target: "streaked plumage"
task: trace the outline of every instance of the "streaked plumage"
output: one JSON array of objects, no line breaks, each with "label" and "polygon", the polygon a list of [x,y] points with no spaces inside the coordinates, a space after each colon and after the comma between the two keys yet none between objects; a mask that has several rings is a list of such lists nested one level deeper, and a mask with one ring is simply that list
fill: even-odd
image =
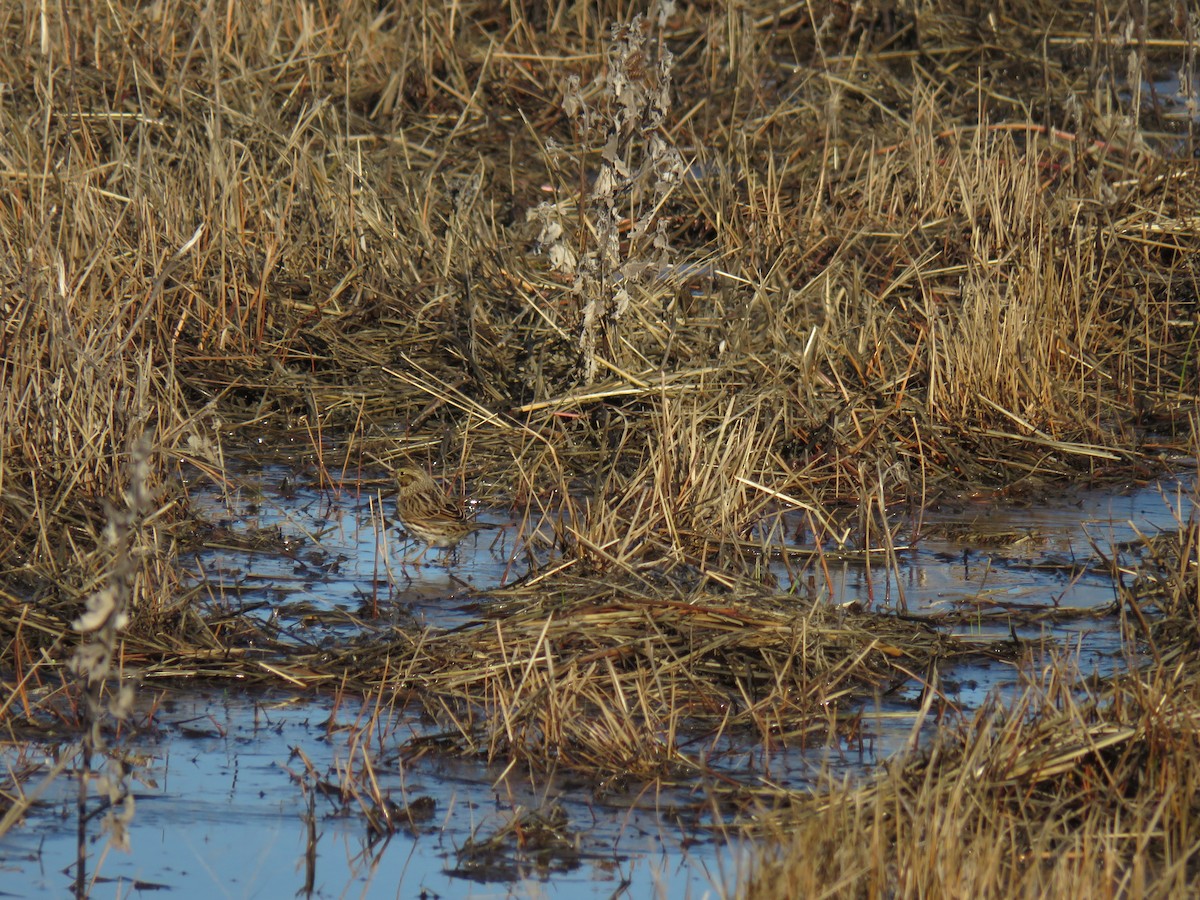
[{"label": "streaked plumage", "polygon": [[451,548],[472,532],[489,525],[465,519],[461,509],[449,501],[445,494],[427,473],[419,468],[405,466],[395,472],[398,488],[396,507],[397,515],[407,532],[432,547]]}]

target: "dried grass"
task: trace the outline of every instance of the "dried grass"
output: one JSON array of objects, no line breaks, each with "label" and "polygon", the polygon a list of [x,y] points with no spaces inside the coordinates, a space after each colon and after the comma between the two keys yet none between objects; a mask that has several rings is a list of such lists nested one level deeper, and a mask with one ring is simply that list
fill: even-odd
[{"label": "dried grass", "polygon": [[1096,696],[1080,696],[1078,675],[1060,660],[1050,658],[1034,671],[1025,693],[1012,705],[991,704],[978,711],[958,733],[943,728],[933,747],[862,786],[834,785],[812,797],[798,797],[790,813],[776,815],[767,826],[783,850],[764,853],[745,884],[742,897],[901,895],[1004,896],[1175,896],[1195,890],[1200,839],[1194,809],[1200,717],[1195,670],[1158,671],[1115,681]]},{"label": "dried grass", "polygon": [[[824,3],[717,11],[688,5],[633,22],[620,4],[303,6],[77,3],[8,5],[0,13],[0,593],[7,717],[72,717],[49,675],[75,644],[70,627],[104,578],[104,501],[119,503],[130,448],[150,441],[148,489],[157,506],[138,523],[125,662],[148,678],[258,677],[299,687],[425,689],[432,709],[458,722],[461,745],[497,757],[565,753],[579,765],[657,776],[677,765],[679,726],[806,734],[832,699],[864,695],[959,648],[900,620],[829,610],[755,588],[780,508],[802,508],[812,534],[835,534],[834,506],[849,507],[884,558],[894,550],[883,512],[896,502],[921,503],[943,486],[1152,472],[1165,449],[1195,453],[1197,196],[1194,121],[1172,122],[1130,82],[1195,59],[1196,22],[1181,9],[1027,2],[980,14],[957,4]],[[528,545],[535,560],[557,559],[486,621],[458,634],[401,633],[390,643],[311,658],[178,588],[178,548],[203,538],[180,477],[224,478],[225,446],[264,432],[275,445],[298,438],[325,484],[407,455],[434,459],[554,527]],[[930,783],[957,785],[954,804],[931,806],[921,865],[890,862],[899,837],[878,838],[864,862],[848,837],[825,884],[929,888],[946,875],[932,838],[982,858],[963,888],[1025,877],[997,855],[1010,844],[1028,861],[1055,849],[1051,881],[1095,870],[1100,850],[1063,854],[1065,822],[1097,821],[1076,802],[1038,838],[952,832],[966,801],[1021,818],[1006,782],[965,783],[958,763],[921,769]],[[907,783],[900,774],[825,817],[821,829],[898,828]],[[1194,634],[1195,576],[1184,561],[1180,588],[1152,640],[1188,685],[1193,662],[1170,637]],[[1194,836],[1137,807],[1162,884],[1182,883]],[[1105,877],[1118,894],[1144,875],[1118,871],[1133,844],[1114,838]],[[1069,726],[1089,738],[1087,764],[1111,762],[1090,729],[1096,705]],[[937,751],[991,766],[992,738]],[[1193,777],[1167,745],[1163,774],[1186,788]],[[1048,783],[1036,765],[1014,783],[1028,798]],[[1148,714],[1119,719],[1136,734],[1152,734]],[[1191,531],[1173,559],[1195,560]]]}]

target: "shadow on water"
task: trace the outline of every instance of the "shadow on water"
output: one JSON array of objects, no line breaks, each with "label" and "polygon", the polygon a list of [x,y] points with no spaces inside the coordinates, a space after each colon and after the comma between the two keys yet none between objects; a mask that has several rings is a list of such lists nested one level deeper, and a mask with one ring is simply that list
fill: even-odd
[{"label": "shadow on water", "polygon": [[[102,878],[119,881],[118,893],[166,886],[176,896],[282,896],[286,894],[388,896],[701,896],[725,894],[740,860],[739,844],[722,833],[704,785],[585,784],[578,778],[500,769],[438,753],[438,727],[416,714],[397,710],[372,737],[354,724],[371,717],[370,700],[359,709],[325,696],[296,697],[224,690],[156,691],[144,684],[127,749],[140,782],[132,854],[110,854],[95,861]],[[1189,512],[1184,481],[1122,490],[1074,490],[1026,504],[953,499],[899,524],[895,568],[844,561],[817,572],[777,562],[772,571],[783,588],[796,577],[830,604],[857,604],[925,618],[961,637],[993,640],[1013,634],[1075,649],[1081,675],[1112,673],[1128,662],[1108,557],[1128,561],[1137,536],[1172,527]],[[214,525],[192,573],[214,603],[252,612],[281,639],[319,648],[405,623],[450,629],[486,616],[489,592],[525,574],[515,523],[487,509],[481,517],[504,528],[475,533],[448,558],[415,559],[419,551],[391,522],[391,501],[367,489],[318,490],[296,485],[285,468],[268,468],[243,476],[247,487],[233,492],[204,487],[194,499]],[[860,727],[808,749],[764,747],[729,734],[706,753],[715,777],[804,788],[822,772],[859,777],[936,726],[917,725],[921,683],[914,682],[847,715],[858,717]],[[9,838],[5,867],[20,873],[30,895],[62,891],[75,857],[72,785],[64,779],[30,816],[30,827]],[[1014,691],[1023,674],[1011,660],[985,658],[938,673],[947,704],[968,713],[992,693]],[[381,811],[343,788],[368,770],[391,806]],[[10,766],[40,751],[27,743],[6,749]],[[371,824],[380,815],[403,824],[385,835]]]}]

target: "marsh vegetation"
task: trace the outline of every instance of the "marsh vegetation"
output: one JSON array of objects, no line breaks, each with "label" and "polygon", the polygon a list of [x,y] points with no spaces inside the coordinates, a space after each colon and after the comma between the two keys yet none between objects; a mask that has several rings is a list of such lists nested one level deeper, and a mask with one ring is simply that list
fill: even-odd
[{"label": "marsh vegetation", "polygon": [[[137,829],[124,736],[136,732],[159,685],[218,691],[230,683],[366,708],[356,762],[325,781],[373,836],[411,827],[425,812],[382,791],[373,768],[391,759],[367,735],[415,757],[437,753],[619,786],[695,785],[722,834],[759,838],[763,854],[736,890],[748,896],[1180,895],[1200,882],[1197,520],[1192,513],[1130,547],[1091,546],[1086,563],[1112,579],[1110,621],[1126,643],[1128,665],[1102,678],[1083,679],[1066,646],[1052,652],[1018,633],[1056,603],[1000,610],[1011,634],[964,641],[950,620],[915,615],[901,592],[830,603],[834,567],[889,572],[921,537],[921,512],[946,497],[1040,498],[1076,485],[1125,484],[1195,467],[1199,323],[1196,15],[1186,3],[812,3],[777,6],[465,3],[121,3],[8,4],[0,13],[0,695],[8,760],[0,834],[19,828],[49,780],[78,783],[77,895],[90,892],[88,832],[98,812],[118,846]],[[410,565],[362,588],[366,602],[312,642],[190,563],[221,545],[317,564],[322,535],[227,524],[199,494],[238,490],[237,460],[287,464],[278,488],[361,499],[387,534],[394,468],[426,468],[500,521],[504,574],[452,628],[391,613],[429,569]],[[858,705],[915,682],[914,729],[936,722],[936,735],[863,778],[796,789],[712,768],[714,746],[804,745],[853,738]],[[1009,661],[1027,689],[968,710],[943,701],[938,669],[981,657]],[[557,846],[556,818],[548,807],[513,826],[524,846]],[[438,731],[407,742],[387,726],[399,710],[423,715]]]}]

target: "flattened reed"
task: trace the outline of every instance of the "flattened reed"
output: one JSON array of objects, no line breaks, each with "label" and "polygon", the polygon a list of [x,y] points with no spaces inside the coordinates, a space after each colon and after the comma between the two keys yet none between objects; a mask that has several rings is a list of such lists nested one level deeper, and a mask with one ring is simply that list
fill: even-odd
[{"label": "flattened reed", "polygon": [[563,579],[531,591],[518,589],[497,595],[495,611],[479,624],[425,637],[414,654],[389,654],[390,683],[398,690],[420,691],[427,711],[456,725],[462,750],[486,754],[491,761],[518,758],[533,764],[651,777],[699,767],[705,751],[682,752],[680,742],[711,750],[727,734],[787,744],[819,740],[840,729],[836,711],[853,698],[877,696],[903,683],[934,659],[977,654],[980,647],[963,645],[919,624],[756,591],[692,591],[631,579],[618,584],[605,580]]}]

